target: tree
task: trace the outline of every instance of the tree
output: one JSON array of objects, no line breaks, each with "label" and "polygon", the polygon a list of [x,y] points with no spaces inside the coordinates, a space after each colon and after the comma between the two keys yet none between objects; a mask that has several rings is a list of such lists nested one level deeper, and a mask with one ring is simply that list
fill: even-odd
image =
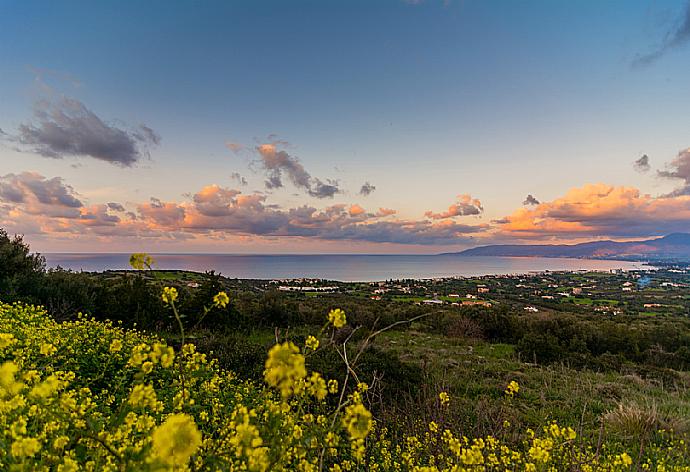
[{"label": "tree", "polygon": [[31,254],[29,247],[23,240],[22,236],[16,235],[11,238],[4,229],[0,229],[0,299],[4,302],[30,298],[45,272],[45,258],[39,254]]}]

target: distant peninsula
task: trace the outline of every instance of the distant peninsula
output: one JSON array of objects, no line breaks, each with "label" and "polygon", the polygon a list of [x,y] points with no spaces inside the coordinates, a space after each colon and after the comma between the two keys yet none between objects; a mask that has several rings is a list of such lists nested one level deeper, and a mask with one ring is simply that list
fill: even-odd
[{"label": "distant peninsula", "polygon": [[571,245],[559,244],[549,245],[545,244],[535,245],[492,245],[477,247],[454,253],[447,253],[443,255],[474,256],[541,257],[552,257],[598,259],[612,259],[636,261],[646,260],[690,261],[690,233],[674,233],[662,237],[641,241],[618,242],[609,240],[589,242]]}]

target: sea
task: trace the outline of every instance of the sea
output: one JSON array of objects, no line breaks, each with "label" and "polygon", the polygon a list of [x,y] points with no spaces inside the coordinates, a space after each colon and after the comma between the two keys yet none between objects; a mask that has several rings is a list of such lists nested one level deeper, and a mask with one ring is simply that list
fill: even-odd
[{"label": "sea", "polygon": [[[395,279],[423,279],[493,275],[522,274],[551,271],[590,271],[635,270],[651,268],[639,262],[561,258],[468,256],[448,255],[241,255],[219,254],[152,254],[156,262],[154,268],[164,270],[185,270],[203,272],[212,270],[229,278],[250,279],[285,279],[308,278],[332,280],[346,282],[368,282]],[[87,272],[129,269],[129,254],[119,253],[44,253],[48,266]]]}]

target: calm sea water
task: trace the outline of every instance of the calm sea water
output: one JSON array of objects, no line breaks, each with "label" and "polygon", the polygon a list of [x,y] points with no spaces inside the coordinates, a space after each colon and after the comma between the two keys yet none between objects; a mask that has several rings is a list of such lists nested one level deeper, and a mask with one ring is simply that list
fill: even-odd
[{"label": "calm sea water", "polygon": [[[482,256],[464,257],[449,255],[238,255],[216,254],[158,254],[153,256],[157,262],[156,268],[200,271],[214,270],[229,278],[259,279],[318,278],[342,281],[375,281],[405,278],[429,278],[527,273],[537,271],[567,271],[586,270],[637,269],[645,267],[640,263],[613,261],[558,258],[489,257]],[[66,269],[89,271],[128,269],[129,254],[44,254],[50,267],[60,266]]]}]

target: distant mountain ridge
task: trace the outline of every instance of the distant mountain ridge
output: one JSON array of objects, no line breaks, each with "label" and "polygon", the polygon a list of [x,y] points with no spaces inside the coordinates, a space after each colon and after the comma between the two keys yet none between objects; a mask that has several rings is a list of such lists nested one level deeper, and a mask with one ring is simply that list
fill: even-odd
[{"label": "distant mountain ridge", "polygon": [[663,237],[641,241],[628,242],[604,241],[596,241],[570,245],[493,245],[477,247],[454,253],[445,253],[462,256],[506,256],[529,257],[553,257],[603,259],[638,260],[677,260],[690,261],[690,233],[674,233]]}]

